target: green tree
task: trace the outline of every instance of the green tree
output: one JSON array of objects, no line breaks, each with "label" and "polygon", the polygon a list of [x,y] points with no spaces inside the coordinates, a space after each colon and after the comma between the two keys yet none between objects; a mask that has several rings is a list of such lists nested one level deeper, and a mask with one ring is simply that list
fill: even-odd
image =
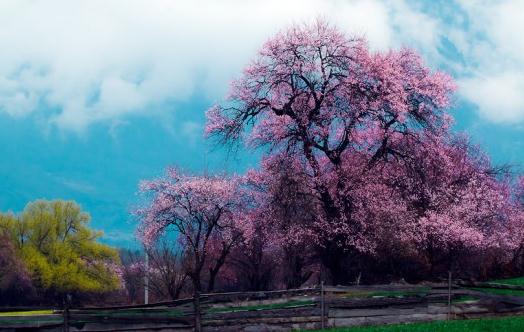
[{"label": "green tree", "polygon": [[80,206],[74,201],[53,200],[55,201],[39,200],[27,205],[22,213],[17,215],[10,213],[0,215],[0,227],[10,238],[16,249],[17,253],[25,264],[33,280],[34,285],[40,289],[53,291],[64,294],[70,292],[102,292],[114,290],[120,287],[120,281],[118,271],[120,263],[117,250],[97,241],[103,233],[93,230],[88,227],[90,216],[81,210]]}]

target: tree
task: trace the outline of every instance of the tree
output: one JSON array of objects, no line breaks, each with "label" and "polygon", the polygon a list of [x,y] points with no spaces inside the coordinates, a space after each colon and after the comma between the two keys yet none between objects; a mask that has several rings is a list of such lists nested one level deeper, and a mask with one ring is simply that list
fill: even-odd
[{"label": "tree", "polygon": [[165,242],[161,242],[158,246],[148,251],[149,259],[149,279],[150,277],[149,287],[158,298],[174,300],[179,298],[186,285],[187,275],[183,268],[185,264],[184,260],[185,256],[184,251],[176,251]]},{"label": "tree", "polygon": [[235,277],[236,285],[240,289],[248,291],[255,291],[270,290],[274,284],[275,278],[275,272],[279,263],[277,257],[279,256],[277,250],[271,250],[266,233],[261,227],[257,227],[258,224],[256,220],[251,220],[253,229],[252,236],[244,236],[243,240],[235,249],[230,256],[229,265]]},{"label": "tree", "polygon": [[512,213],[513,215],[508,234],[508,240],[514,245],[513,256],[510,265],[512,272],[520,274],[524,273],[524,175],[519,176],[513,188],[514,202]]},{"label": "tree", "polygon": [[17,253],[28,269],[37,288],[52,295],[53,293],[62,296],[70,292],[105,292],[120,288],[120,281],[118,271],[119,260],[117,250],[96,241],[102,234],[92,230],[88,227],[89,215],[81,210],[80,206],[72,201],[53,200],[55,201],[38,200],[27,205],[22,213],[17,216],[10,214],[4,215],[0,222],[0,228],[4,230],[11,240]]},{"label": "tree", "polygon": [[247,243],[263,245],[262,252],[267,252],[270,257],[279,257],[282,282],[286,288],[299,288],[314,272],[318,272],[318,260],[314,257],[311,244],[310,227],[314,222],[318,209],[314,192],[309,189],[310,179],[307,175],[296,171],[300,167],[294,167],[295,160],[292,156],[285,154],[278,154],[263,159],[261,168],[257,170],[250,170],[246,176],[246,181],[257,204],[252,209],[251,224],[254,230],[253,236],[247,238]]},{"label": "tree", "polygon": [[173,231],[186,254],[185,265],[185,270],[192,283],[194,296],[195,318],[195,327],[196,331],[201,331],[199,295],[203,289],[202,278],[205,266],[209,266],[211,279],[208,284],[213,285],[214,279],[224,263],[231,250],[242,238],[239,223],[242,218],[242,197],[238,179],[221,176],[191,176],[185,175],[173,169],[169,169],[166,177],[160,180],[146,181],[141,184],[141,191],[152,193],[152,200],[148,207],[138,211],[142,217],[139,229],[139,235],[145,246],[150,248],[160,237],[168,231]]},{"label": "tree", "polygon": [[522,175],[518,178],[516,192],[517,199],[520,203],[521,206],[524,210],[524,175]]},{"label": "tree", "polygon": [[143,303],[145,267],[143,253],[137,250],[135,251],[123,249],[119,252],[122,265],[121,269],[122,271],[122,278],[126,295],[128,299],[128,303]]},{"label": "tree", "polygon": [[350,251],[364,252],[373,250],[370,243],[362,231],[367,225],[354,216],[356,194],[351,183],[346,181],[347,171],[355,160],[362,161],[356,169],[362,174],[371,173],[382,162],[392,158],[406,158],[397,148],[407,141],[413,142],[427,133],[446,133],[449,120],[444,110],[449,104],[454,85],[450,77],[440,72],[432,73],[412,50],[405,49],[383,53],[371,53],[362,39],[348,37],[325,22],[319,21],[312,25],[294,26],[266,42],[255,61],[245,70],[242,77],[233,83],[228,105],[216,105],[208,111],[206,133],[217,138],[224,143],[245,139],[253,146],[269,145],[271,154],[284,152],[296,158],[296,172],[309,176],[309,186],[320,209],[309,228],[315,230],[313,238],[322,261],[336,280],[341,269],[338,262]]},{"label": "tree", "polygon": [[507,178],[492,166],[487,157],[478,148],[473,146],[463,137],[450,137],[450,141],[439,138],[433,138],[427,144],[406,146],[412,158],[406,161],[405,176],[393,180],[392,185],[400,192],[407,206],[406,219],[411,219],[412,230],[406,238],[425,250],[432,270],[437,258],[445,262],[448,270],[453,270],[453,264],[461,252],[483,252],[496,248],[503,248],[508,252],[513,245],[509,240],[510,229],[513,217],[513,202],[510,185]]},{"label": "tree", "polygon": [[[167,242],[162,240],[158,244],[147,249],[147,252],[125,250],[121,250],[120,254],[122,262],[122,273],[129,302],[138,303],[143,302],[144,280],[146,273],[149,281],[148,285],[151,297],[155,301],[165,301],[178,299],[187,287],[187,275],[183,268],[184,266],[184,257],[183,252],[169,246]],[[146,253],[148,255],[149,261],[146,267],[145,260]]]},{"label": "tree", "polygon": [[[23,263],[17,255],[9,237],[0,233],[0,305],[14,305],[27,304],[35,296],[35,290],[32,284],[29,273]],[[0,215],[1,220],[3,216]]]}]

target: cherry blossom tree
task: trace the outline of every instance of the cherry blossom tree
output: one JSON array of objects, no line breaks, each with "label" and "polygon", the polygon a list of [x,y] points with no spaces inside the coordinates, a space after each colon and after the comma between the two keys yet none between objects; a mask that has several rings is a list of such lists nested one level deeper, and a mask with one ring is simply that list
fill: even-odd
[{"label": "cherry blossom tree", "polygon": [[183,269],[185,252],[169,245],[168,241],[162,241],[153,249],[148,251],[149,260],[148,265],[149,269],[147,272],[149,275],[149,287],[153,293],[155,293],[157,298],[174,300],[179,298],[186,285],[187,275]]},{"label": "cherry blossom tree", "polygon": [[30,303],[30,301],[34,299],[36,294],[35,289],[32,283],[30,274],[27,269],[17,255],[16,251],[9,237],[0,230],[0,305],[17,305]]},{"label": "cherry blossom tree", "polygon": [[152,199],[150,205],[144,209],[137,211],[142,217],[139,229],[139,235],[146,247],[151,247],[162,235],[171,230],[185,250],[186,255],[185,264],[185,270],[192,283],[195,301],[195,327],[196,331],[201,331],[199,295],[203,289],[202,280],[204,266],[212,266],[210,269],[218,273],[231,249],[242,239],[242,233],[238,223],[242,220],[242,196],[239,191],[239,179],[220,176],[195,176],[185,175],[175,169],[169,169],[166,177],[158,180],[146,181],[141,184],[141,191],[152,193]]},{"label": "cherry blossom tree", "polygon": [[239,289],[249,291],[257,291],[270,290],[274,288],[275,275],[279,262],[277,252],[268,247],[268,243],[265,234],[262,230],[258,230],[257,235],[246,239],[235,249],[230,258],[229,265],[235,276],[236,285]]},{"label": "cherry blossom tree", "polygon": [[518,180],[517,185],[517,190],[516,188],[517,194],[517,198],[523,209],[524,207],[524,175],[521,175]]},{"label": "cherry blossom tree", "polygon": [[385,52],[371,52],[363,39],[349,37],[325,22],[319,21],[311,25],[295,26],[278,34],[265,43],[258,56],[244,71],[242,77],[233,83],[228,103],[212,107],[207,113],[206,133],[224,143],[244,140],[253,147],[267,145],[271,154],[285,153],[294,157],[294,171],[307,177],[308,194],[315,196],[315,229],[324,230],[317,238],[317,250],[324,264],[334,275],[338,274],[340,257],[347,256],[348,251],[372,251],[372,242],[367,237],[368,225],[357,218],[354,213],[359,193],[355,192],[351,178],[360,181],[358,174],[371,173],[386,159],[407,157],[396,147],[428,133],[445,133],[450,122],[444,110],[449,104],[454,85],[450,77],[442,73],[430,71],[413,51],[407,49]]},{"label": "cherry blossom tree", "polygon": [[507,235],[507,240],[512,243],[514,247],[512,260],[511,261],[511,267],[517,272],[521,274],[524,272],[524,175],[520,175],[512,188],[514,197],[512,213],[512,221],[510,225],[510,229]]},{"label": "cherry blossom tree", "polygon": [[[362,172],[367,166],[364,159],[360,158],[345,161],[337,175],[338,179],[327,171],[325,180],[328,185],[332,181],[343,181],[352,188],[340,194],[352,202],[352,223],[341,224],[336,221],[330,223],[321,218],[323,211],[322,201],[315,189],[315,179],[303,171],[295,157],[284,154],[277,154],[265,159],[260,169],[251,171],[248,176],[264,194],[256,201],[262,204],[258,208],[258,219],[263,220],[269,230],[271,241],[282,249],[291,263],[289,267],[297,270],[285,272],[296,281],[289,283],[296,286],[299,279],[305,281],[312,272],[319,273],[318,260],[329,266],[333,283],[342,283],[348,280],[351,274],[345,261],[350,256],[345,248],[349,243],[363,253],[374,252],[378,244],[384,238],[399,237],[401,233],[413,230],[404,221],[406,206],[397,191],[385,181],[392,175],[390,165],[384,165],[373,172]],[[351,235],[351,239],[343,239],[340,234]]]},{"label": "cherry blossom tree", "polygon": [[297,288],[312,275],[314,270],[318,270],[316,265],[317,261],[313,251],[314,244],[318,239],[319,229],[315,228],[315,213],[320,207],[314,191],[307,186],[311,184],[311,178],[306,174],[301,173],[299,165],[293,165],[298,161],[292,156],[285,154],[276,154],[263,159],[260,169],[250,171],[244,176],[257,205],[252,208],[252,222],[256,229],[256,240],[264,239],[266,250],[272,252],[272,257],[279,257],[280,267],[281,282],[287,288]]},{"label": "cherry blossom tree", "polygon": [[465,137],[431,138],[431,144],[411,145],[405,148],[410,150],[413,157],[403,162],[407,163],[405,176],[396,180],[393,186],[400,190],[407,206],[406,221],[410,218],[413,231],[408,233],[408,238],[425,250],[431,267],[435,264],[434,259],[439,256],[447,261],[449,270],[456,256],[460,250],[479,251],[501,247],[509,249],[513,244],[508,239],[508,231],[513,217],[512,209],[511,186],[503,174],[493,168],[488,158],[476,147],[471,145]]}]

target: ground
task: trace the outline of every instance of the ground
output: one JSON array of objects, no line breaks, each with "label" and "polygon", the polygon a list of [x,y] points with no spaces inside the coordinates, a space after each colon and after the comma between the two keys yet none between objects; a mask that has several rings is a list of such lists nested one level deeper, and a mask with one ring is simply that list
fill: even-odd
[{"label": "ground", "polygon": [[469,320],[463,320],[441,321],[425,323],[401,324],[382,326],[357,327],[351,328],[338,328],[326,330],[332,332],[478,332],[520,332],[524,331],[524,316],[512,316],[510,317],[492,318]]}]

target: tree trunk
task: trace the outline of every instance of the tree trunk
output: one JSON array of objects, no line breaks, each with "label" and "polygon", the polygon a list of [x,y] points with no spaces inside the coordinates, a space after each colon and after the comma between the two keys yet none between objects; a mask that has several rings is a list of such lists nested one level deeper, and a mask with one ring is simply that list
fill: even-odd
[{"label": "tree trunk", "polygon": [[193,284],[194,290],[193,294],[194,316],[194,331],[197,332],[202,332],[201,313],[200,299],[201,287],[200,280],[193,280]]},{"label": "tree trunk", "polygon": [[201,317],[200,298],[200,294],[199,292],[195,292],[194,297],[194,316],[195,332],[201,332],[202,330]]},{"label": "tree trunk", "polygon": [[217,266],[214,268],[209,269],[209,280],[207,290],[208,294],[209,293],[213,292],[215,285],[216,278],[218,274],[219,270],[222,265],[222,264],[219,266]]},{"label": "tree trunk", "polygon": [[207,289],[208,293],[212,292],[214,290],[216,278],[221,267],[225,264],[226,258],[229,255],[233,242],[229,245],[223,244],[223,247],[221,253],[214,266],[214,267],[210,268],[209,270],[210,276],[208,285]]},{"label": "tree trunk", "polygon": [[348,272],[345,265],[347,259],[350,253],[345,252],[343,248],[340,247],[335,244],[333,245],[327,244],[325,247],[320,249],[320,257],[322,265],[328,270],[329,274],[329,279],[332,285],[342,285],[347,284],[348,280]]}]

